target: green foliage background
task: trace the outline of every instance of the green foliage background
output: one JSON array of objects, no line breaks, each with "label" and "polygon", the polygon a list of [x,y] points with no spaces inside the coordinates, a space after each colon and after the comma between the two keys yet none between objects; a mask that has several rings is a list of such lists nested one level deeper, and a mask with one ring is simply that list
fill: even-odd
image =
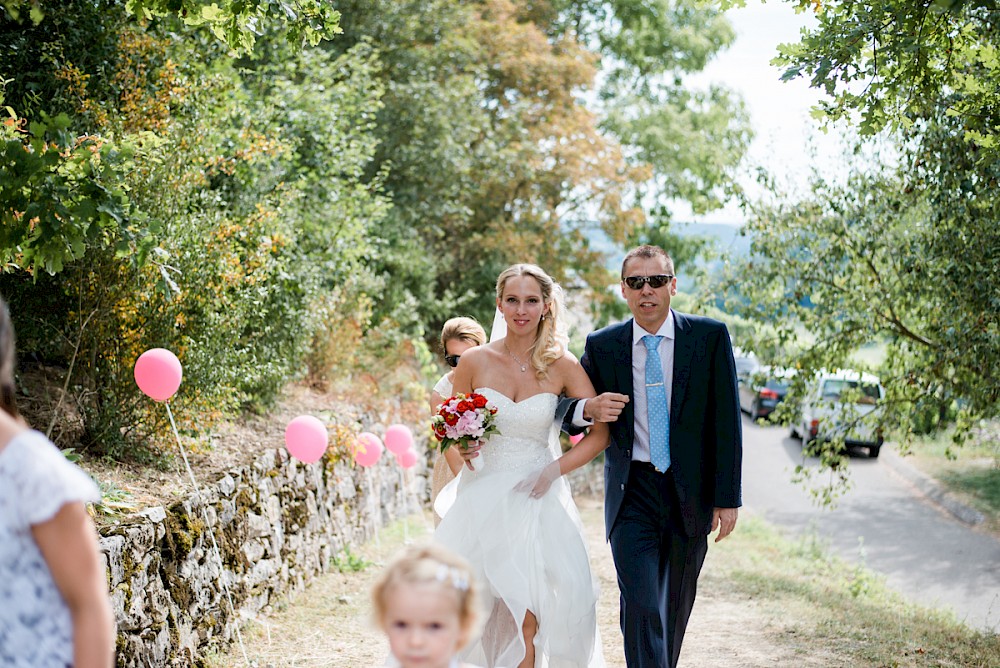
[{"label": "green foliage background", "polygon": [[[696,0],[514,3],[508,0],[404,2],[140,0],[0,0],[0,292],[11,303],[24,373],[34,367],[58,370],[68,380],[65,401],[82,417],[76,445],[114,457],[153,456],[162,413],[135,390],[131,366],[142,351],[159,346],[175,351],[184,365],[184,391],[175,396],[182,429],[192,434],[239,410],[264,410],[292,380],[366,382],[375,368],[392,369],[408,359],[423,359],[443,320],[461,312],[490,322],[494,276],[512,261],[535,261],[592,304],[598,318],[614,315],[604,255],[589,245],[596,232],[621,245],[646,237],[671,238],[663,199],[687,198],[698,211],[717,205],[732,189],[732,173],[750,138],[740,102],[721,89],[695,96],[679,83],[734,38],[719,10]],[[394,391],[385,383],[371,382],[377,393]]]},{"label": "green foliage background", "polygon": [[979,419],[995,417],[1000,409],[1000,274],[1000,188],[1000,142],[1000,6],[992,0],[883,0],[876,2],[796,0],[789,3],[817,18],[798,43],[781,45],[774,61],[789,79],[804,77],[828,95],[813,113],[823,123],[839,122],[857,129],[859,137],[847,178],[815,173],[806,198],[789,198],[764,177],[770,196],[749,206],[750,219],[745,230],[752,240],[752,257],[733,269],[730,306],[756,324],[753,345],[769,357],[800,369],[798,391],[816,369],[859,366],[853,353],[868,342],[882,345],[886,354],[875,368],[887,390],[885,406],[871,417],[905,446],[915,433],[926,433],[956,420],[955,440],[960,444]]}]

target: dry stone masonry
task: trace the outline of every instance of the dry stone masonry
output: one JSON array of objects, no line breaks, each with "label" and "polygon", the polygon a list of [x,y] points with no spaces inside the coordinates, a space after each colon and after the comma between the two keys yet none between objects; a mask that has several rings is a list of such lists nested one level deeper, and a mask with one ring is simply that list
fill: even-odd
[{"label": "dry stone masonry", "polygon": [[[231,470],[213,485],[201,488],[201,499],[196,495],[167,507],[154,507],[115,525],[102,528],[101,542],[118,627],[117,660],[118,668],[200,667],[206,649],[236,641],[223,582],[227,585],[241,624],[252,619],[270,605],[300,589],[329,568],[333,557],[345,549],[355,549],[374,535],[378,529],[407,514],[420,512],[430,503],[427,475],[437,451],[418,441],[417,449],[428,453],[416,466],[404,472],[387,452],[375,467],[361,468],[350,461],[327,457],[309,466],[290,458],[285,450],[268,450],[249,466]],[[576,493],[601,494],[600,465],[592,465],[574,472],[570,482]],[[220,552],[222,568],[214,554],[209,532],[213,533]]]},{"label": "dry stone masonry", "polygon": [[[120,668],[201,665],[202,652],[213,644],[225,644],[236,639],[223,582],[227,585],[241,623],[253,618],[268,605],[305,586],[315,576],[327,570],[333,557],[344,549],[357,547],[376,534],[376,530],[407,513],[418,512],[427,502],[426,461],[404,472],[389,455],[369,469],[327,458],[309,466],[290,458],[284,450],[269,450],[248,466],[231,470],[215,484],[201,489],[201,499],[196,495],[168,507],[156,507],[101,531],[101,540],[118,627],[117,663]],[[209,533],[213,533],[220,552],[222,569],[215,555]]]}]

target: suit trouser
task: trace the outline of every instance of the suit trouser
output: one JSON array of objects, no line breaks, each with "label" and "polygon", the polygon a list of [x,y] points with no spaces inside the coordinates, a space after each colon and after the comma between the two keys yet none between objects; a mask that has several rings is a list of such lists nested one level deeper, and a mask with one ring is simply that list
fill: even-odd
[{"label": "suit trouser", "polygon": [[683,530],[672,473],[659,474],[649,465],[632,464],[621,509],[609,536],[617,573],[620,592],[621,624],[624,640],[626,661],[629,668],[676,668],[683,638],[696,595],[697,579],[707,553],[707,535],[688,537]]}]

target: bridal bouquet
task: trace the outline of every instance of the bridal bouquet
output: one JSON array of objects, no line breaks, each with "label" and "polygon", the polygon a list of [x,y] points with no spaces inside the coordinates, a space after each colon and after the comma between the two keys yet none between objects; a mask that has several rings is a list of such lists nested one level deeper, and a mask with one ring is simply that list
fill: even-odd
[{"label": "bridal bouquet", "polygon": [[454,445],[465,450],[471,441],[480,440],[498,432],[495,422],[497,407],[489,402],[485,396],[475,393],[465,394],[459,393],[442,402],[431,422],[434,435],[439,442],[441,452]]}]

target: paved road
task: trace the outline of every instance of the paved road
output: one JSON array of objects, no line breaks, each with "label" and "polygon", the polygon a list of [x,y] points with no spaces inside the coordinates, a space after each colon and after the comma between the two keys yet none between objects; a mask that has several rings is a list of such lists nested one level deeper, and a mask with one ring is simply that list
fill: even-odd
[{"label": "paved road", "polygon": [[828,541],[832,552],[854,564],[863,561],[869,568],[884,575],[889,585],[910,599],[927,606],[949,608],[971,626],[1000,632],[1000,540],[965,525],[921,493],[896,470],[907,463],[889,464],[887,452],[878,459],[868,459],[864,449],[852,454],[849,465],[852,487],[837,503],[835,510],[818,508],[802,484],[790,482],[793,469],[803,461],[800,441],[790,438],[785,427],[755,425],[744,415],[744,502],[747,512],[757,514],[796,535],[813,530]]}]

